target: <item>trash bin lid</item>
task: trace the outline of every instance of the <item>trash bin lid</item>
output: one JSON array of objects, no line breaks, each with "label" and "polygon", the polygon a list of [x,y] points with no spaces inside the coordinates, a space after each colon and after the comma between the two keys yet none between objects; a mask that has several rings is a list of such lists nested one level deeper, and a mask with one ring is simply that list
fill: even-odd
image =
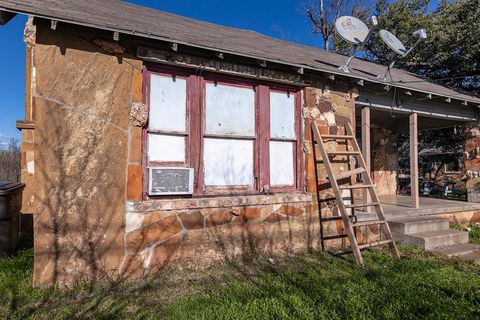
[{"label": "trash bin lid", "polygon": [[24,189],[26,185],[22,183],[10,182],[0,182],[0,195],[7,195],[18,190],[19,189]]}]

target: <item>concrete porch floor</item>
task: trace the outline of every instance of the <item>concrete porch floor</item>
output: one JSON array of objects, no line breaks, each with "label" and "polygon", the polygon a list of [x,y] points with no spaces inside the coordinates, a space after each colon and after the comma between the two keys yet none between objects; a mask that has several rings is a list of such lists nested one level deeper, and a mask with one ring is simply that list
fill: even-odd
[{"label": "concrete porch floor", "polygon": [[[397,195],[384,195],[379,197],[387,219],[390,218],[406,216],[425,215],[440,214],[469,211],[480,210],[480,203],[472,203],[460,201],[448,200],[424,197],[420,197],[420,208],[416,209],[410,207],[411,200],[409,196]],[[376,218],[376,214],[367,213],[357,210],[356,213],[359,221]]]}]

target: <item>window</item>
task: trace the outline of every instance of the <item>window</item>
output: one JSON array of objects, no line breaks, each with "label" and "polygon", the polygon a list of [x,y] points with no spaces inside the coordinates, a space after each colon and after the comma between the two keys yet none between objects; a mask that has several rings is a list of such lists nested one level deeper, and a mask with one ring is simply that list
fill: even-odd
[{"label": "window", "polygon": [[454,159],[447,163],[446,162],[444,168],[444,172],[448,174],[449,173],[460,173],[460,164],[458,159]]},{"label": "window", "polygon": [[271,187],[290,186],[295,186],[295,176],[294,172],[295,168],[295,154],[294,150],[297,138],[295,127],[295,97],[289,93],[281,92],[271,92],[270,96],[270,183]]},{"label": "window", "polygon": [[254,189],[254,144],[256,136],[255,123],[255,94],[253,86],[242,87],[214,82],[205,82],[205,124],[203,165],[204,169],[204,184],[206,188],[213,187],[225,187],[229,188],[240,187]]},{"label": "window", "polygon": [[188,127],[187,124],[187,83],[186,79],[171,75],[152,74],[150,78],[149,116],[148,135],[148,160],[149,164],[186,163],[186,144]]},{"label": "window", "polygon": [[303,182],[302,164],[303,159],[300,147],[300,112],[299,89],[275,87],[243,80],[188,74],[174,69],[162,68],[162,72],[150,71],[145,72],[147,100],[149,104],[149,123],[146,132],[146,152],[145,157],[147,166],[186,166],[195,168],[195,195],[218,194],[256,193],[267,191],[302,190]]}]

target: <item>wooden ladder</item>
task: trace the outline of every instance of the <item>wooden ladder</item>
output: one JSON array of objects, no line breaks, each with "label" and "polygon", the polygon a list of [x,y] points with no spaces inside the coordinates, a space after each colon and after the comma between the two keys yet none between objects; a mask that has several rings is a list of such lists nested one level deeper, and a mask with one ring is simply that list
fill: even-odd
[{"label": "wooden ladder", "polygon": [[[325,166],[336,200],[338,208],[345,226],[345,228],[356,263],[362,265],[364,261],[360,250],[379,245],[387,244],[393,257],[399,259],[400,257],[394,241],[382,207],[377,194],[364,159],[351,127],[350,123],[346,123],[346,135],[340,135],[320,134],[317,124],[313,121],[312,126],[314,141],[318,144],[321,156]],[[380,225],[384,235],[385,239],[378,241],[359,245],[356,236],[356,228],[370,226],[373,225]],[[342,190],[352,190],[355,189],[367,189],[371,195],[372,203],[358,203],[346,205],[343,201]],[[330,159],[339,155],[348,157],[352,156],[356,158],[359,167],[352,170],[342,172],[337,175],[334,174]],[[355,208],[367,208],[374,207],[378,219],[359,222],[352,222],[348,210],[355,210]],[[325,140],[341,140],[345,141],[347,151],[330,151],[325,148]],[[342,184],[338,182],[356,176],[361,173],[363,178],[363,183],[359,183],[351,184],[351,179],[348,179],[349,184]],[[348,151],[348,142],[350,142],[354,150]],[[337,238],[339,236],[329,236],[326,240]]]}]

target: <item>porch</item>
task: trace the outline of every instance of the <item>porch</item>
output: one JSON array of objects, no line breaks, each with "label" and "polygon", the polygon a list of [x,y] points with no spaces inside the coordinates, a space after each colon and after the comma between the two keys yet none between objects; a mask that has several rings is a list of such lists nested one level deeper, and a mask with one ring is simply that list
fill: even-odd
[{"label": "porch", "polygon": [[[445,215],[480,210],[480,203],[473,203],[460,201],[423,197],[419,197],[419,208],[412,208],[411,203],[411,197],[402,195],[380,195],[379,198],[387,218],[397,218],[407,216],[430,215]],[[359,221],[374,219],[376,218],[376,213],[365,213],[360,210],[356,210],[356,214]]]}]

